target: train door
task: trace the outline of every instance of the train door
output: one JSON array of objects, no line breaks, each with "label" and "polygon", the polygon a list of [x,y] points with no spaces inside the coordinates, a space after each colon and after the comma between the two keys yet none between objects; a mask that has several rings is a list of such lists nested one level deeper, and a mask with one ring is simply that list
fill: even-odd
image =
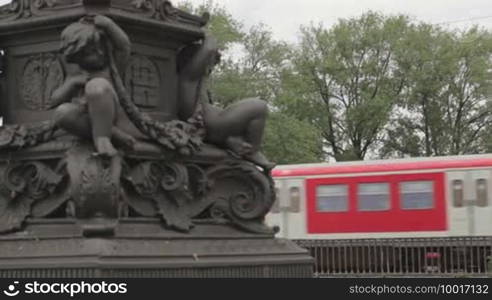
[{"label": "train door", "polygon": [[275,181],[276,187],[277,199],[275,204],[267,218],[267,223],[271,226],[279,226],[280,230],[277,237],[294,239],[304,237],[306,230],[305,220],[304,215],[305,211],[304,206],[305,193],[303,184],[304,180],[300,179],[282,179]]},{"label": "train door", "polygon": [[491,180],[491,170],[477,170],[475,171],[471,171],[471,177],[470,188],[474,191],[473,198],[474,200],[472,214],[468,217],[472,218],[473,234],[478,236],[489,235],[492,231],[492,208],[490,204]]},{"label": "train door", "polygon": [[492,211],[490,204],[491,178],[491,174],[490,170],[470,170],[468,171],[454,171],[448,173],[449,201],[448,206],[451,212],[450,216],[450,235],[483,235],[490,234],[491,229]]}]

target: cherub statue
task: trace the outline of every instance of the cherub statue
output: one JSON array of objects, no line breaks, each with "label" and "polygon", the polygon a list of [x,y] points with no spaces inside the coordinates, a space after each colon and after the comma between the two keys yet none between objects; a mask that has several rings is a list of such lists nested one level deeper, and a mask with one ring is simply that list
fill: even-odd
[{"label": "cherub statue", "polygon": [[115,89],[110,67],[112,58],[117,68],[121,72],[130,55],[131,44],[128,37],[123,30],[110,19],[101,15],[84,17],[81,21],[70,25],[61,33],[61,51],[67,63],[75,65],[75,70],[68,74],[62,86],[53,92],[52,101],[56,107],[55,120],[56,125],[71,133],[81,137],[92,139],[98,155],[110,157],[116,156],[117,152],[112,143],[112,139],[129,146],[133,146],[135,142],[134,138],[117,127],[119,113],[121,109]]},{"label": "cherub statue", "polygon": [[227,149],[237,155],[258,165],[268,171],[274,167],[274,163],[270,162],[260,151],[261,143],[268,111],[266,102],[257,98],[244,99],[222,109],[211,104],[207,84],[210,75],[215,65],[220,62],[220,56],[216,39],[207,32],[202,42],[189,45],[180,50],[178,56],[177,67],[179,76],[178,97],[178,112],[181,120],[195,119],[202,116],[206,131],[205,142]]}]

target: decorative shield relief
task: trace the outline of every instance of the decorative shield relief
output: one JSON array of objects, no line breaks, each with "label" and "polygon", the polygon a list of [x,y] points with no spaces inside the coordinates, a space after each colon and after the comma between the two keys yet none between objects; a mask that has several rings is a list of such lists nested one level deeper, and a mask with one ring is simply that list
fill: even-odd
[{"label": "decorative shield relief", "polygon": [[157,106],[159,98],[159,88],[160,78],[157,66],[147,57],[140,55],[135,55],[131,57],[125,72],[125,84],[128,91],[135,104],[141,107],[146,107],[151,108]]},{"label": "decorative shield relief", "polygon": [[28,59],[25,65],[21,81],[21,87],[20,92],[25,106],[29,109],[39,111],[49,110],[52,106],[51,95],[63,82],[64,78],[63,66],[57,56],[51,53],[44,53],[33,56]]}]

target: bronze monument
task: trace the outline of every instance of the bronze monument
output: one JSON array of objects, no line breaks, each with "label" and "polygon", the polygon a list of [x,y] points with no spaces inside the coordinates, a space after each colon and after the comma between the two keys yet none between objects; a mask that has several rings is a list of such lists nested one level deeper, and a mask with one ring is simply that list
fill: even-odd
[{"label": "bronze monument", "polygon": [[264,218],[275,200],[274,187],[270,172],[274,165],[259,151],[267,114],[267,105],[260,99],[244,99],[224,109],[213,106],[208,99],[207,79],[220,58],[215,39],[203,29],[207,22],[207,15],[199,17],[177,9],[167,0],[15,0],[0,8],[0,104],[4,124],[0,129],[0,277],[303,277],[311,275],[311,261],[306,252],[291,242],[274,238],[275,229],[264,225]]}]

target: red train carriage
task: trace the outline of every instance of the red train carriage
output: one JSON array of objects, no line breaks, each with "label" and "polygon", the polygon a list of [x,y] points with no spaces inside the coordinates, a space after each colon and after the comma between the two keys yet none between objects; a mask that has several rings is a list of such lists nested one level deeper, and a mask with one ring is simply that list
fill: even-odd
[{"label": "red train carriage", "polygon": [[[353,268],[355,264],[364,271],[371,271],[373,267],[392,272],[419,272],[430,270],[454,273],[486,272],[492,240],[492,210],[491,201],[492,175],[492,155],[464,156],[390,160],[341,163],[278,166],[273,172],[277,190],[277,201],[267,219],[268,224],[280,226],[279,236],[297,240],[310,249],[322,249],[324,254],[318,255],[327,271],[357,271],[333,265],[342,259],[346,267]],[[375,245],[375,241],[382,245],[377,258],[385,261],[368,261],[376,259],[366,244]],[[332,253],[336,247],[343,247],[344,251],[361,251],[345,255]]]}]

